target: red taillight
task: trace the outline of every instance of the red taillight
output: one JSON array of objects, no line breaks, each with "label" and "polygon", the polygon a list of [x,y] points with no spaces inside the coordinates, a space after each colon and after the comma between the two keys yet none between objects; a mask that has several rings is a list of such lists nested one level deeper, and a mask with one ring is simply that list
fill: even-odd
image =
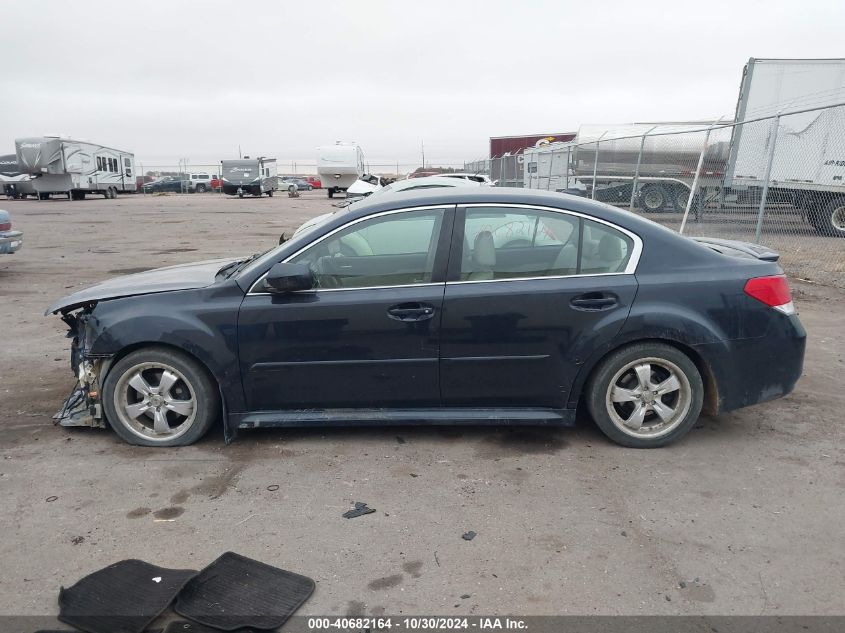
[{"label": "red taillight", "polygon": [[746,283],[744,288],[744,292],[755,299],[771,307],[788,314],[794,313],[791,294],[787,280],[785,275],[774,275],[749,279]]},{"label": "red taillight", "polygon": [[0,223],[0,231],[7,231],[11,230],[11,222],[8,222],[4,223]]}]

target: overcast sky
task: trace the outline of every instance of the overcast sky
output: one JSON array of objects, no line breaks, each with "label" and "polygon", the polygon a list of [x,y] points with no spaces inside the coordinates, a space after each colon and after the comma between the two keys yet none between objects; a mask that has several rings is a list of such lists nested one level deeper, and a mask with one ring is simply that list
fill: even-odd
[{"label": "overcast sky", "polygon": [[314,162],[315,147],[340,139],[358,141],[372,164],[419,161],[422,141],[429,163],[453,163],[486,156],[489,136],[576,130],[581,123],[687,120],[734,114],[742,67],[749,57],[835,57],[845,55],[842,43],[845,9],[844,0],[667,2],[648,1],[426,0],[285,2],[153,0],[118,2],[29,0],[4,3],[0,17],[3,66],[0,94],[0,154],[14,151],[15,137],[60,133],[134,151],[139,163],[164,165],[186,156],[194,165],[237,156],[239,144],[245,154],[275,156],[282,161]]}]

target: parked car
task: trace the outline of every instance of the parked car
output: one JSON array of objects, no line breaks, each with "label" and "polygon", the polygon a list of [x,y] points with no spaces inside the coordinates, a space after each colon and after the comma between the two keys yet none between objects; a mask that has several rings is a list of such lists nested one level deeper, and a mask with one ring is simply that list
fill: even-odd
[{"label": "parked car", "polygon": [[486,187],[461,187],[375,196],[262,254],[169,267],[105,281],[55,302],[46,312],[61,313],[73,339],[70,364],[80,385],[57,416],[64,425],[110,426],[128,443],[153,446],[187,445],[197,440],[222,419],[226,439],[253,427],[347,424],[573,424],[579,402],[611,440],[630,447],[658,447],[683,437],[703,411],[716,414],[783,396],[792,390],[802,371],[806,334],[794,310],[787,282],[773,252],[729,241],[711,246],[682,236],[644,218],[595,201],[543,191]]},{"label": "parked car", "polygon": [[23,243],[23,234],[21,231],[12,229],[11,215],[6,210],[0,210],[0,254],[13,254],[21,248]]},{"label": "parked car", "polygon": [[302,178],[294,177],[282,177],[280,180],[280,189],[284,190],[293,191],[294,185],[298,191],[311,191],[314,187],[308,182]]},{"label": "parked car", "polygon": [[[354,185],[347,191],[348,198],[334,205],[339,208],[345,208],[360,201],[365,198],[371,198],[375,196],[383,196],[406,191],[430,189],[448,187],[477,187],[482,185],[477,182],[465,179],[445,178],[438,176],[425,177],[395,181],[384,186],[379,186],[366,195],[353,196]],[[333,213],[327,213],[315,217],[299,226],[293,234],[296,235],[320,223],[324,219]]]},{"label": "parked car", "polygon": [[468,180],[482,185],[493,186],[494,184],[487,175],[474,173],[444,173],[439,175],[448,178],[454,178]]},{"label": "parked car", "polygon": [[322,183],[319,177],[313,176],[309,176],[304,179],[315,189],[319,189],[322,188]]},{"label": "parked car", "polygon": [[186,192],[190,191],[191,182],[189,178],[185,177],[170,176],[166,176],[157,180],[144,184],[142,187],[144,193],[175,192]]}]

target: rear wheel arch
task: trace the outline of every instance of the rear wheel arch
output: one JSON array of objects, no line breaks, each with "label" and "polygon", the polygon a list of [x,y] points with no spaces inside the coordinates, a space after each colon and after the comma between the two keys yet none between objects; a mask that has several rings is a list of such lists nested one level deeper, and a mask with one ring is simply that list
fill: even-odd
[{"label": "rear wheel arch", "polygon": [[701,375],[704,386],[704,399],[702,412],[711,415],[718,413],[719,409],[719,403],[718,384],[709,362],[694,348],[676,340],[656,337],[643,338],[626,340],[604,350],[586,363],[579,373],[570,395],[569,402],[570,406],[580,406],[584,399],[588,385],[602,363],[605,359],[621,350],[638,344],[649,343],[664,344],[675,348],[689,358],[696,367]]}]

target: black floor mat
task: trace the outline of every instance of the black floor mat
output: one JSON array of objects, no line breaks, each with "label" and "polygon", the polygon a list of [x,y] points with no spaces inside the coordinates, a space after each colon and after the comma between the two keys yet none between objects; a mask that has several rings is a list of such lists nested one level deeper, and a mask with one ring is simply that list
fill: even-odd
[{"label": "black floor mat", "polygon": [[[184,620],[177,620],[169,623],[162,633],[220,633],[219,629],[211,627],[195,622]],[[265,631],[261,631],[257,629],[247,628],[242,628],[228,633],[268,633]]]},{"label": "black floor mat", "polygon": [[193,570],[175,570],[162,568],[139,560],[127,560],[116,563],[83,578],[70,588],[61,588],[59,596],[59,620],[76,628],[91,633],[140,633],[171,603],[182,588],[197,572]]},{"label": "black floor mat", "polygon": [[181,615],[211,627],[229,631],[241,628],[274,629],[281,627],[311,594],[314,588],[314,581],[304,576],[273,567],[228,551],[212,563],[191,580],[179,594],[174,610]]}]

